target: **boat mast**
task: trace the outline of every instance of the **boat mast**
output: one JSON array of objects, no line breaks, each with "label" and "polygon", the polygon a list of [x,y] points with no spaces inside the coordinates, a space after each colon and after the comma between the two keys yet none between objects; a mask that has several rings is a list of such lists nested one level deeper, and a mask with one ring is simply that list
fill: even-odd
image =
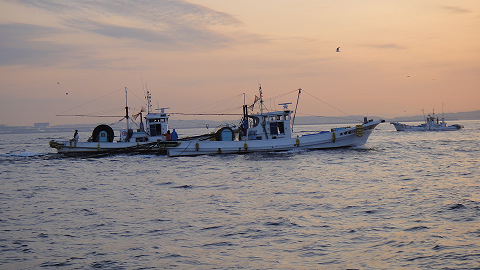
[{"label": "boat mast", "polygon": [[243,127],[244,134],[245,136],[247,135],[248,125],[248,106],[246,104],[246,95],[247,94],[243,93],[244,97],[244,104],[242,108],[243,108],[243,118],[240,120],[242,121],[241,124]]},{"label": "boat mast", "polygon": [[147,93],[146,97],[147,101],[147,114],[148,114],[152,111],[151,96],[150,92],[149,92],[147,88]]},{"label": "boat mast", "polygon": [[296,114],[298,106],[300,94],[302,89],[300,88],[299,87],[298,92],[297,101],[295,110],[294,115],[292,121],[291,128],[293,133],[293,128]]},{"label": "boat mast", "polygon": [[129,120],[128,105],[127,89],[127,87],[125,87],[125,90],[126,104],[125,108],[126,114],[125,116],[127,125],[127,131],[129,128]]},{"label": "boat mast", "polygon": [[442,122],[444,122],[444,109],[443,106],[444,108],[444,103],[442,103]]},{"label": "boat mast", "polygon": [[263,92],[262,94],[261,83],[259,86],[260,103],[260,114],[263,115]]},{"label": "boat mast", "polygon": [[261,87],[261,85],[259,86],[260,102],[260,113],[262,117],[262,122],[261,124],[263,128],[265,134],[265,138],[268,139],[268,134],[266,128],[266,120],[264,116],[263,118],[263,95]]}]

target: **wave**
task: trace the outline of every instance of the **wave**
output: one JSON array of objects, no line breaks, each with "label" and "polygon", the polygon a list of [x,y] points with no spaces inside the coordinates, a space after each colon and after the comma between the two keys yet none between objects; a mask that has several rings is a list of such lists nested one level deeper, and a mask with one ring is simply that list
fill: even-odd
[{"label": "wave", "polygon": [[0,157],[33,157],[42,156],[46,154],[44,153],[36,153],[30,152],[26,151],[28,152],[16,152],[10,153],[4,154],[6,153],[0,153]]}]

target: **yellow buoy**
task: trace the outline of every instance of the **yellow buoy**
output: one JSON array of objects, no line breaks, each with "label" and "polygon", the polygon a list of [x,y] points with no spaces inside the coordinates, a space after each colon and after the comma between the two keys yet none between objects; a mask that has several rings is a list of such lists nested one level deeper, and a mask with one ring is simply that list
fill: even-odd
[{"label": "yellow buoy", "polygon": [[364,134],[363,126],[361,123],[360,125],[356,125],[356,134],[358,137],[362,137]]}]

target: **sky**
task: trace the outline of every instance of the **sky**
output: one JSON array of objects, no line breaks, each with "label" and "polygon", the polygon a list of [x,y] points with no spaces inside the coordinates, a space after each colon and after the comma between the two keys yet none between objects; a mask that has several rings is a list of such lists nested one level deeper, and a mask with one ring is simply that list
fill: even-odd
[{"label": "sky", "polygon": [[125,104],[125,86],[128,90],[128,105],[133,113],[138,112],[144,103],[145,90],[151,91],[153,108],[165,107],[177,118],[187,117],[174,113],[241,113],[240,104],[252,102],[261,84],[266,105],[273,109],[279,109],[278,103],[298,101],[296,89],[303,88],[298,105],[298,115],[340,116],[349,115],[379,116],[384,118],[417,115],[427,112],[460,112],[480,110],[480,0],[415,0],[395,1],[373,0],[362,1],[348,0],[327,1],[319,0],[190,0],[98,0],[80,1],[58,0],[0,0],[0,125],[31,126],[35,123],[48,122],[52,125],[94,123],[109,121],[96,118],[59,116],[72,114],[93,115],[122,115]]}]

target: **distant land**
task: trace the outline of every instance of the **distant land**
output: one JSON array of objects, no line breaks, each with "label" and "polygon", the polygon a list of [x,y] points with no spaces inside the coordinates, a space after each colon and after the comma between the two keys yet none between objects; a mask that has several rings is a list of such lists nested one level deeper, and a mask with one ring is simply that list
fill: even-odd
[{"label": "distant land", "polygon": [[[36,133],[49,133],[72,132],[77,129],[81,132],[90,132],[99,124],[69,125],[65,125],[49,126],[49,123],[37,123],[33,126],[14,126],[0,125],[0,134],[13,134]],[[295,125],[308,125],[331,124],[353,124],[363,120],[364,116],[350,116],[336,117],[314,116],[297,116],[295,119]],[[199,128],[208,126],[213,129],[221,124],[230,122],[232,124],[238,125],[239,119],[228,121],[184,120],[169,120],[169,127],[178,129]],[[480,110],[476,111],[452,113],[444,113],[443,116],[447,122],[447,124],[456,124],[452,121],[467,120],[480,120]],[[420,122],[424,121],[424,115],[411,116],[390,118],[386,118],[378,116],[369,116],[368,119],[385,119],[386,123],[393,122]],[[123,127],[121,125],[114,125],[113,128],[117,130]],[[435,114],[441,119],[442,114]]]},{"label": "distant land", "polygon": [[[363,120],[364,116],[353,116],[335,117],[313,116],[302,117],[297,117],[299,120],[295,120],[295,124],[346,124],[355,123],[354,119]],[[443,116],[448,125],[451,121],[466,120],[480,120],[480,110],[476,111],[467,112],[449,113],[444,113]],[[420,122],[424,121],[424,117],[428,116],[429,113],[425,113],[425,116],[423,115],[408,116],[391,118],[387,118],[379,116],[368,116],[368,119],[385,119],[386,122]],[[434,115],[442,119],[442,113]]]}]

